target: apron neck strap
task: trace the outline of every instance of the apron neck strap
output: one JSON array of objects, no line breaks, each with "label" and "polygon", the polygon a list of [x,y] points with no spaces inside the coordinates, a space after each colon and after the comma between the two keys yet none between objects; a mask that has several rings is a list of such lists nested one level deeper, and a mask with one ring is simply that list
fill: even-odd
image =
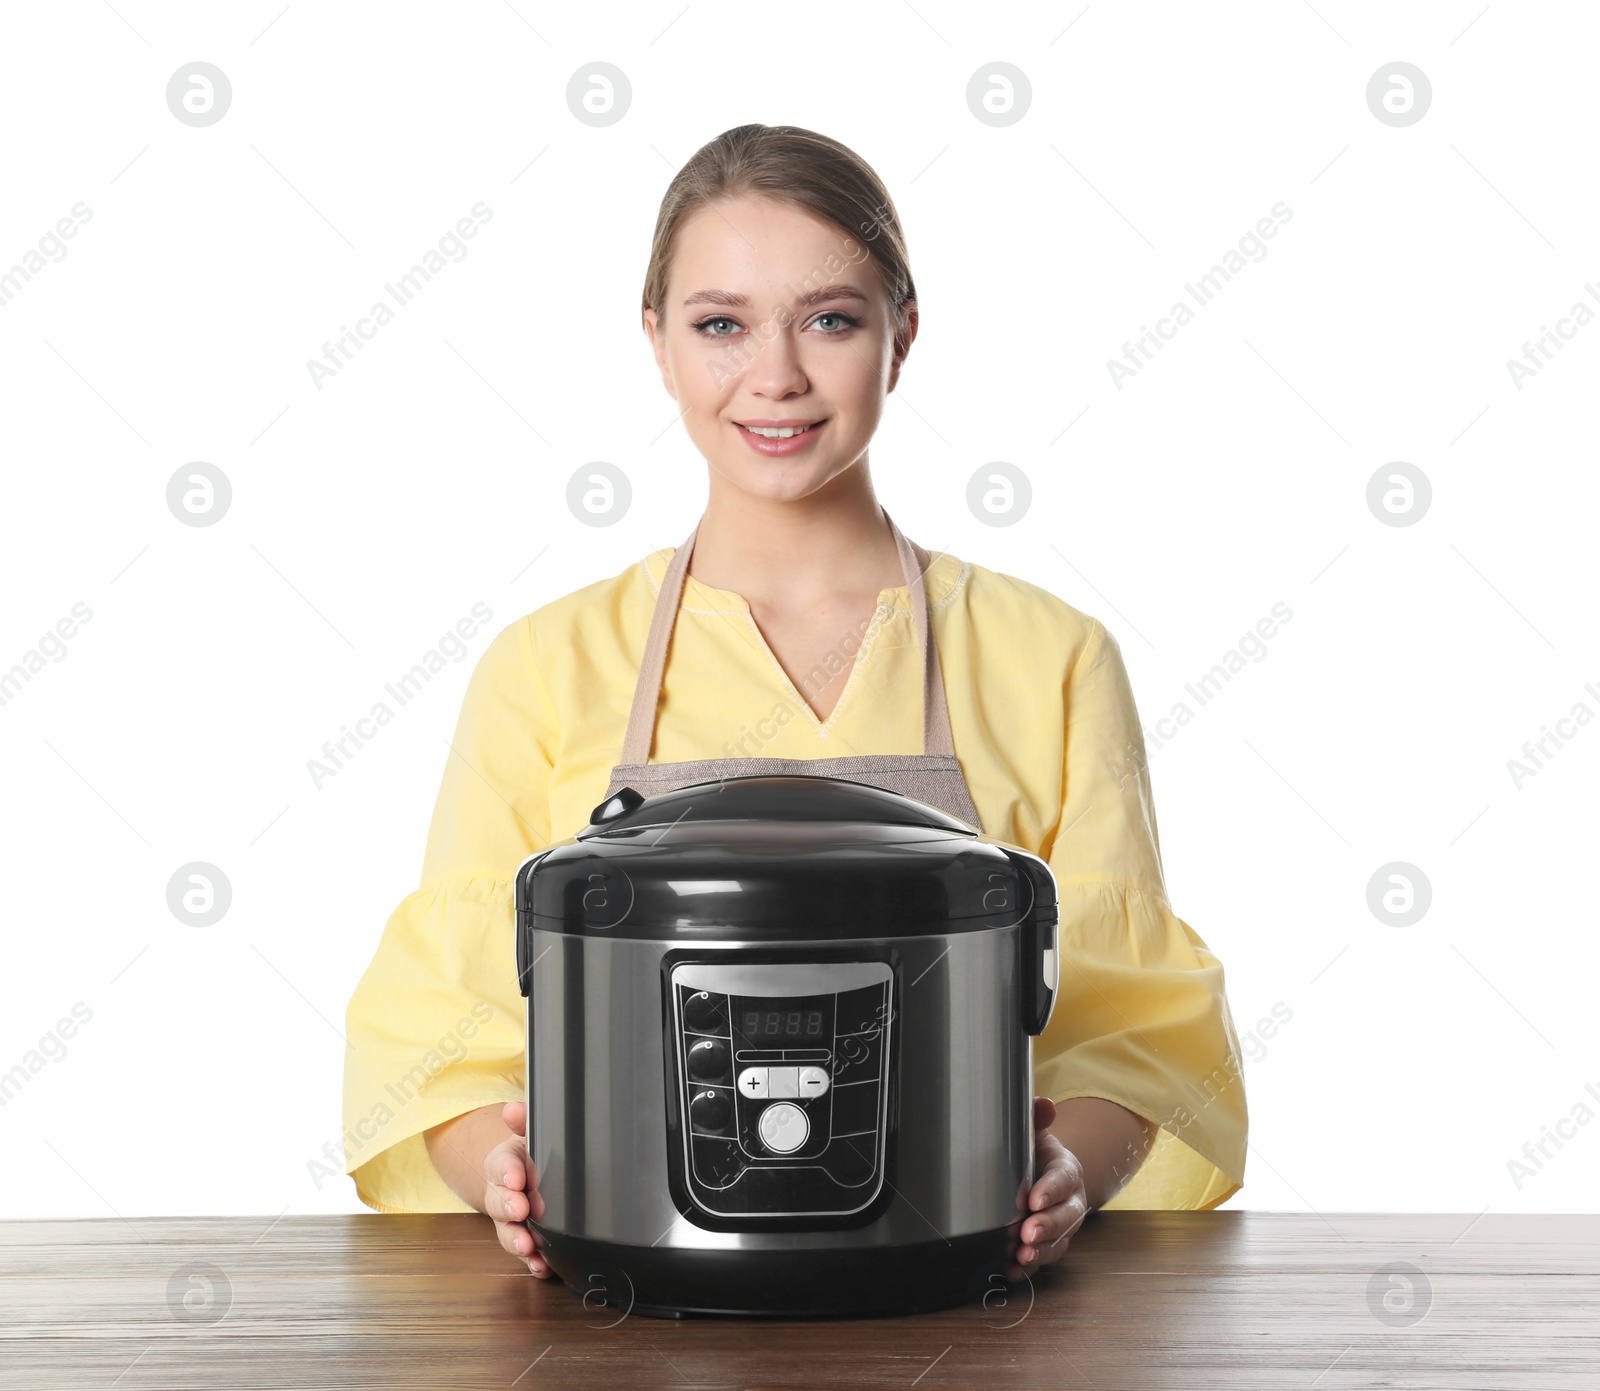
[{"label": "apron neck strap", "polygon": [[[622,750],[622,765],[646,765],[653,734],[667,651],[699,525],[698,521],[685,543],[676,550],[664,573],[639,671]],[[916,638],[923,657],[923,752],[927,755],[954,756],[953,737],[937,649],[928,615],[924,579],[915,552],[886,511],[879,507],[897,546],[910,599]]]}]

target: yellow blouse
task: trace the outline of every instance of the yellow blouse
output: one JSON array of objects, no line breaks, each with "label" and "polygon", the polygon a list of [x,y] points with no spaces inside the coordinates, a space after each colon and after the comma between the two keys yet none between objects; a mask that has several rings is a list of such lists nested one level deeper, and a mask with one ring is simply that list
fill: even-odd
[{"label": "yellow blouse", "polygon": [[[1036,585],[942,553],[924,576],[958,756],[987,834],[1046,858],[1058,882],[1061,904],[1059,994],[1048,1030],[1035,1041],[1035,1092],[1055,1098],[1106,1097],[1162,1126],[1148,1159],[1107,1208],[1211,1209],[1243,1187],[1248,1117],[1239,1048],[1219,960],[1167,902],[1140,722],[1118,643],[1099,622]],[[470,678],[429,831],[420,884],[393,912],[348,1006],[343,1110],[346,1163],[361,1201],[380,1211],[469,1211],[432,1168],[421,1132],[474,1107],[524,1099],[525,1008],[515,970],[513,876],[525,857],[580,830],[604,795],[620,749],[656,595],[673,548],[663,548],[615,576],[576,590],[507,625],[488,645]],[[730,756],[812,757],[921,751],[920,669],[907,587],[885,589],[846,676],[852,637],[817,677],[846,683],[830,718],[820,723],[765,644],[744,598],[687,577],[668,655],[651,762]]]}]

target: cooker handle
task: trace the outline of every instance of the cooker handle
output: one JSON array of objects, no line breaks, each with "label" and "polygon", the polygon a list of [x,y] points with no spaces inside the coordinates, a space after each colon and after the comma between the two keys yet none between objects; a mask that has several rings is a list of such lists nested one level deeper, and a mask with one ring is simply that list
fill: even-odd
[{"label": "cooker handle", "polygon": [[550,852],[549,848],[529,855],[520,865],[515,876],[513,914],[517,970],[521,996],[528,997],[530,988],[529,974],[531,967],[531,943],[528,930],[525,926],[525,915],[529,909],[530,876],[537,862]]},{"label": "cooker handle", "polygon": [[1029,852],[1007,848],[1006,852],[1016,865],[1031,891],[1031,901],[1021,925],[1020,943],[1023,1019],[1029,1034],[1034,1037],[1043,1033],[1052,1015],[1058,990],[1060,965],[1058,936],[1059,904],[1056,882],[1049,866],[1042,858]]}]

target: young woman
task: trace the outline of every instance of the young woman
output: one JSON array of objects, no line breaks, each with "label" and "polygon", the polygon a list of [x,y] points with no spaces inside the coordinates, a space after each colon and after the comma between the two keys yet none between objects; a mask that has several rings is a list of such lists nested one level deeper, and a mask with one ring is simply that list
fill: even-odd
[{"label": "young woman", "polygon": [[[621,573],[555,600],[499,632],[472,673],[428,838],[421,886],[398,906],[349,1005],[345,1103],[347,1165],[362,1200],[379,1211],[485,1211],[504,1245],[541,1277],[550,1272],[524,1220],[543,1209],[524,1148],[522,1011],[511,934],[513,875],[526,856],[573,833],[617,784],[652,792],[722,774],[794,768],[850,777],[864,755],[904,755],[904,789],[1049,862],[1061,890],[1060,989],[1050,1026],[1035,1045],[1037,1171],[1009,1273],[1014,1280],[1055,1260],[1093,1207],[1213,1208],[1243,1186],[1247,1116],[1238,1045],[1217,957],[1167,903],[1141,729],[1118,644],[1098,621],[1024,580],[906,542],[873,492],[868,449],[919,327],[903,231],[884,185],[854,152],[810,130],[752,125],[730,130],[700,149],[671,182],[660,211],[643,297],[643,321],[667,390],[708,467],[708,501],[687,546],[658,550]],[[931,640],[917,643],[919,611]]]}]

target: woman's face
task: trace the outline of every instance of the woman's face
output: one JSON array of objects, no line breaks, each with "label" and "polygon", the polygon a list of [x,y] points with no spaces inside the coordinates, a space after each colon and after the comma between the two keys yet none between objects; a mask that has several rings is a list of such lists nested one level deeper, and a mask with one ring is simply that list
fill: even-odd
[{"label": "woman's face", "polygon": [[[715,474],[746,493],[775,501],[808,496],[863,460],[916,327],[913,307],[900,358],[896,359],[891,305],[864,243],[807,211],[755,195],[700,208],[681,225],[671,264],[663,319],[646,309],[644,317],[667,390],[679,404],[687,431]],[[747,425],[810,426],[788,441],[759,439]]]}]

